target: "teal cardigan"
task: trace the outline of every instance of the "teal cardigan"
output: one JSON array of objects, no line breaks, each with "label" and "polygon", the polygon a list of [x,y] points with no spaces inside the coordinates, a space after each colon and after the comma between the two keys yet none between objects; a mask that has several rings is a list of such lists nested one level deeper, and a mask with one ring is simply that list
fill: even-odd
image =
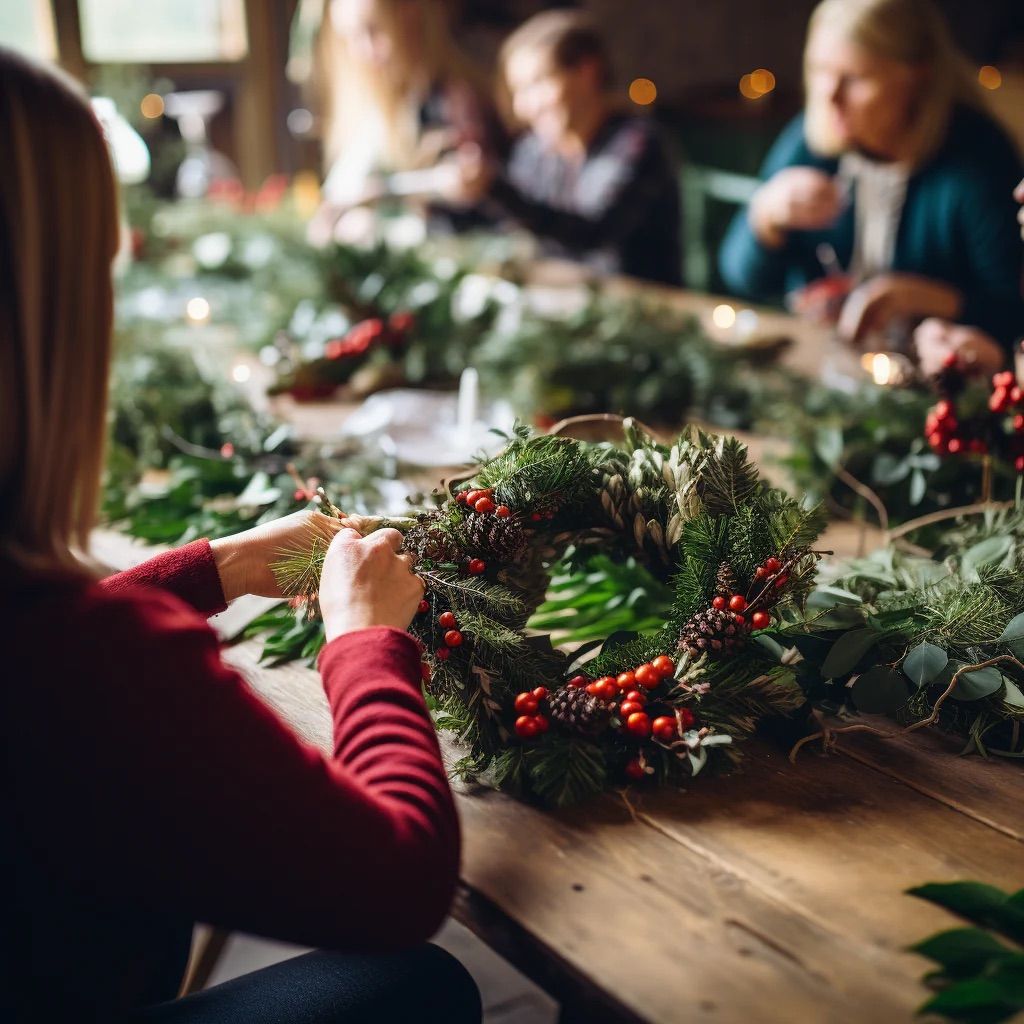
[{"label": "teal cardigan", "polygon": [[[958,321],[984,329],[1007,347],[1024,334],[1024,300],[1021,293],[1024,255],[1012,192],[1024,170],[1012,143],[989,117],[968,109],[956,110],[946,141],[936,155],[910,178],[895,247],[892,271],[918,274],[950,284],[962,292],[965,304]],[[822,231],[792,232],[781,250],[766,249],[753,234],[745,209],[735,217],[719,253],[720,272],[728,287],[738,295],[767,302],[824,275],[815,253],[820,242],[830,242],[843,266],[849,266],[853,247],[854,213],[852,202],[833,226]],[[763,180],[787,166],[812,166],[834,174],[839,162],[814,155],[806,144],[802,114],[783,130],[761,168]]]}]

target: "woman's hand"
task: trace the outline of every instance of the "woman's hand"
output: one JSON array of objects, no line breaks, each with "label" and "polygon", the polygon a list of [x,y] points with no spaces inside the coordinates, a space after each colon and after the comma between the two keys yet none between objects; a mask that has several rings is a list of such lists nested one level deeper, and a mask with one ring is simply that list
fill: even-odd
[{"label": "woman's hand", "polygon": [[364,538],[355,530],[343,527],[332,541],[326,556],[320,583],[319,600],[328,641],[346,633],[373,626],[389,626],[405,630],[409,625],[424,594],[424,582],[413,573],[413,556],[398,553],[403,536],[395,529],[381,529]]},{"label": "woman's hand", "polygon": [[465,143],[456,150],[453,156],[437,165],[441,173],[437,189],[438,198],[453,205],[472,206],[481,201],[487,195],[495,176],[494,169],[479,146],[474,143]]},{"label": "woman's hand", "polygon": [[843,190],[834,178],[815,168],[794,165],[779,171],[757,190],[750,203],[749,218],[755,233],[762,243],[770,248],[779,248],[785,243],[787,232],[794,230],[818,230],[831,226],[842,212],[845,202]]},{"label": "woman's hand", "polygon": [[954,352],[967,367],[987,376],[998,372],[1005,364],[1005,354],[996,341],[979,329],[951,323],[935,318],[929,318],[921,323],[915,331],[914,340],[922,372],[930,376],[936,374],[942,369],[945,358]]},{"label": "woman's hand", "polygon": [[332,518],[314,510],[302,510],[235,535],[211,542],[211,547],[227,603],[244,594],[251,594],[268,597],[284,597],[270,567],[281,558],[282,552],[310,549],[317,538],[327,543],[345,526],[345,521]]},{"label": "woman's hand", "polygon": [[888,273],[873,277],[854,289],[844,304],[838,322],[840,336],[857,343],[871,333],[884,331],[893,320],[933,317],[954,321],[961,309],[963,300],[961,293],[950,285],[921,276],[903,273]]}]

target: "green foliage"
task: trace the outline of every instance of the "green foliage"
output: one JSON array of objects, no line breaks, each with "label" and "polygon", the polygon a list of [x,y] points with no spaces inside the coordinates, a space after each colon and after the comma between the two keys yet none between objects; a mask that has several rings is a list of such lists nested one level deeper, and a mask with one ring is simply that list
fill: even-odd
[{"label": "green foliage", "polygon": [[938,967],[924,979],[937,992],[918,1011],[938,1015],[950,1020],[981,1024],[1009,1020],[1024,1010],[1024,889],[1010,895],[995,887],[977,882],[942,883],[934,883],[910,889],[909,893],[946,909],[978,927],[958,928],[936,934],[911,947],[913,951],[933,962]]}]

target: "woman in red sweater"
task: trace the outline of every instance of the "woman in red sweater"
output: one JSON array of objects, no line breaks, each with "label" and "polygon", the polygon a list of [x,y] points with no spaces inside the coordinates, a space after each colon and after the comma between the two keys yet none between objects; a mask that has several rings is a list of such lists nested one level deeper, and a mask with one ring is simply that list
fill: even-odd
[{"label": "woman in red sweater", "polygon": [[[393,530],[366,539],[318,514],[304,514],[215,544],[199,541],[101,583],[85,561],[102,469],[112,312],[110,265],[118,244],[116,190],[103,137],[86,101],[64,77],[0,49],[0,151],[6,155],[0,202],[0,590],[3,775],[0,873],[4,913],[0,1019],[7,1021],[363,1022],[479,1020],[479,996],[461,965],[426,941],[447,913],[457,876],[459,828],[439,749],[420,691],[418,651],[406,630],[423,591]],[[285,543],[307,542],[314,530],[333,532],[320,596],[328,642],[318,663],[334,720],[334,744],[329,758],[301,742],[223,662],[206,617],[243,592],[276,593],[267,562]],[[310,954],[180,1000],[175,1000],[195,920],[334,950]]]}]

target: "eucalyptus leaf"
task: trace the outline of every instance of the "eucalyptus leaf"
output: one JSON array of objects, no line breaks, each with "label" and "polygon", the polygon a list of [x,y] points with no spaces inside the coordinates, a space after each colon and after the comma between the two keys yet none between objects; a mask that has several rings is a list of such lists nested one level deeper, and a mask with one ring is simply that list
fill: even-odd
[{"label": "eucalyptus leaf", "polygon": [[852,672],[861,660],[881,638],[872,627],[864,627],[844,633],[835,643],[824,660],[821,671],[824,678],[836,678]]},{"label": "eucalyptus leaf", "polygon": [[915,506],[919,505],[925,496],[927,488],[926,479],[923,473],[916,468],[911,475],[909,493],[909,500],[911,505]]},{"label": "eucalyptus leaf", "polygon": [[1024,639],[1024,612],[1010,620],[999,637],[996,642],[1011,644]]},{"label": "eucalyptus leaf", "polygon": [[945,651],[936,645],[927,642],[923,642],[909,652],[903,663],[903,671],[915,684],[919,688],[932,682],[946,666],[948,662],[948,657]]},{"label": "eucalyptus leaf", "polygon": [[852,686],[852,696],[858,710],[870,714],[881,714],[894,712],[905,705],[909,696],[909,689],[905,676],[888,666],[876,666],[857,677]]},{"label": "eucalyptus leaf", "polygon": [[991,666],[965,673],[960,676],[951,694],[954,699],[965,701],[974,701],[989,696],[999,690],[1003,683],[1003,675],[995,668]]},{"label": "eucalyptus leaf", "polygon": [[1004,561],[1014,547],[1014,540],[1006,534],[990,537],[967,549],[961,559],[961,570],[966,578],[977,580],[981,569],[997,566]]},{"label": "eucalyptus leaf", "polygon": [[842,457],[844,444],[843,433],[839,427],[825,425],[818,428],[815,433],[815,451],[824,463],[831,468],[837,465]]}]

